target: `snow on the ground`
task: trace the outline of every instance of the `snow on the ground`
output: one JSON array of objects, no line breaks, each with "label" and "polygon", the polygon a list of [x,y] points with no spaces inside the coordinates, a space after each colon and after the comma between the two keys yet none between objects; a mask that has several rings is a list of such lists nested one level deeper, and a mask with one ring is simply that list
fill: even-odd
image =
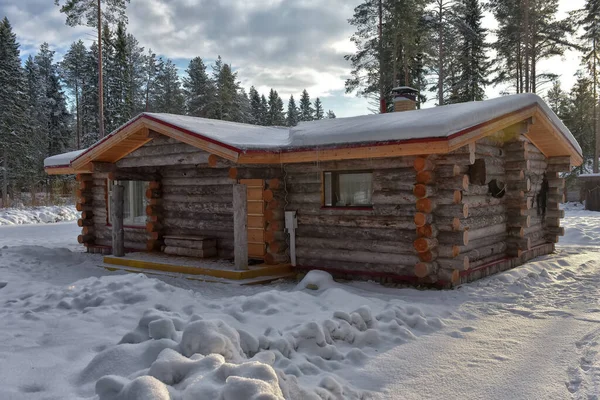
[{"label": "snow on the ground", "polygon": [[42,206],[38,207],[16,208],[0,208],[0,226],[5,225],[37,224],[42,223],[51,223],[74,220],[78,218],[79,214],[74,206]]},{"label": "snow on the ground", "polygon": [[[424,291],[383,287],[369,282],[337,283],[324,273],[312,272],[299,283],[280,282],[265,286],[243,287],[111,272],[97,267],[102,257],[82,253],[75,241],[78,228],[74,223],[5,227],[0,229],[0,399],[61,399],[66,398],[129,399],[356,399],[379,398],[425,399],[594,399],[600,394],[600,307],[597,302],[600,279],[600,213],[589,213],[569,204],[565,221],[568,245],[560,246],[556,253],[510,271],[449,291]],[[584,235],[590,239],[575,247]]]}]

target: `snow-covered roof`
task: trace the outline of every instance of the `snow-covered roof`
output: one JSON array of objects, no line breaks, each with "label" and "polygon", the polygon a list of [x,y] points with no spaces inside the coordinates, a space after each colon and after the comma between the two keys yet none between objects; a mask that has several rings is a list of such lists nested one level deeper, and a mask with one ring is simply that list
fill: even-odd
[{"label": "snow-covered roof", "polygon": [[411,111],[397,112],[303,122],[292,128],[260,126],[169,114],[153,113],[144,114],[159,120],[185,129],[243,151],[251,149],[282,150],[320,146],[329,146],[376,142],[394,142],[406,140],[447,137],[491,120],[533,105],[539,105],[568,141],[581,153],[581,148],[569,130],[540,97],[534,94],[518,94],[489,100],[456,104]]},{"label": "snow-covered roof", "polygon": [[600,173],[592,173],[588,174],[581,174],[580,173],[579,178],[600,178]]},{"label": "snow-covered roof", "polygon": [[78,150],[56,155],[49,157],[44,160],[44,168],[61,167],[67,167],[71,164],[69,163],[76,158],[87,149]]},{"label": "snow-covered roof", "polygon": [[94,159],[92,155],[102,151],[117,143],[112,137],[128,131],[128,126],[145,121],[155,125],[170,127],[185,135],[191,135],[238,154],[249,152],[283,152],[304,150],[323,149],[330,147],[357,147],[371,145],[400,144],[411,141],[424,142],[457,137],[500,118],[535,107],[542,112],[558,134],[556,138],[557,142],[569,143],[572,148],[568,154],[573,154],[573,149],[581,157],[581,148],[569,130],[540,97],[534,94],[519,94],[482,101],[456,104],[419,110],[305,122],[301,122],[295,127],[268,127],[186,116],[158,113],[143,113],[118,129],[85,151],[72,152],[45,159],[45,167],[64,166],[75,160],[88,162]]},{"label": "snow-covered roof", "polygon": [[279,127],[263,126],[204,118],[162,113],[142,113],[146,116],[206,137],[241,150],[250,149],[270,149],[285,146],[289,143],[289,137],[290,133],[288,127]]}]

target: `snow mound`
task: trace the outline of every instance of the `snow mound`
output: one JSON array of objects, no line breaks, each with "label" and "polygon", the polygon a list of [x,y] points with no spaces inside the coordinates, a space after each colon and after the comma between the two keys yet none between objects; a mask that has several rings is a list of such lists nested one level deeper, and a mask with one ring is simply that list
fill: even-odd
[{"label": "snow mound", "polygon": [[[119,343],[100,352],[79,375],[79,382],[84,385],[96,382],[95,390],[101,400],[117,400],[129,398],[170,398],[261,399],[361,399],[369,393],[355,388],[352,383],[337,375],[335,371],[355,368],[365,364],[374,354],[415,339],[421,334],[437,331],[445,325],[440,318],[426,315],[420,308],[402,303],[379,302],[364,304],[365,299],[346,291],[343,285],[334,283],[329,274],[313,271],[302,282],[318,285],[320,290],[295,290],[289,293],[270,291],[248,297],[240,296],[231,304],[224,304],[217,313],[194,314],[191,307],[186,307],[186,317],[177,312],[152,309],[145,311],[134,330],[125,334]],[[359,305],[354,309],[334,311],[327,316],[303,318],[303,322],[296,323],[294,318],[284,318],[283,313],[288,307],[292,316],[299,304],[333,302]],[[96,286],[120,290],[116,283]],[[272,325],[275,319],[283,319],[281,327]],[[127,289],[132,290],[140,285],[136,284]],[[270,322],[260,322],[266,317]]]},{"label": "snow mound", "polygon": [[77,219],[79,214],[74,206],[43,206],[45,207],[21,208],[12,208],[0,209],[0,226],[5,225],[37,224],[42,223],[51,223],[69,221]]},{"label": "snow mound", "polygon": [[298,284],[296,287],[296,290],[310,289],[311,290],[323,290],[335,287],[335,283],[332,276],[328,273],[324,271],[316,270],[310,270],[305,276]]}]

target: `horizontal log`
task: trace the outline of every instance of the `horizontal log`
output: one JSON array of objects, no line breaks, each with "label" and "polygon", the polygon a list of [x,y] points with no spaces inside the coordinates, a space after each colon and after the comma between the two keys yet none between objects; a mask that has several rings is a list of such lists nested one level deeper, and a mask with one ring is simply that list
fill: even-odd
[{"label": "horizontal log", "polygon": [[484,247],[477,248],[468,252],[467,255],[469,261],[471,262],[478,261],[485,258],[495,255],[501,255],[505,254],[507,249],[507,245],[505,241],[501,241]]},{"label": "horizontal log", "polygon": [[416,276],[420,278],[424,278],[431,275],[437,274],[438,270],[438,264],[435,262],[420,262],[416,264],[414,272]]},{"label": "horizontal log", "polygon": [[436,165],[472,165],[475,161],[475,154],[473,151],[472,153],[458,154],[452,154],[448,153],[448,154],[439,155],[435,161]]},{"label": "horizontal log", "polygon": [[83,174],[79,173],[81,174],[76,174],[76,181],[81,182],[85,181],[89,181],[93,180],[93,175],[91,174]]},{"label": "horizontal log", "polygon": [[458,205],[443,205],[437,206],[434,212],[436,216],[446,217],[450,217],[467,218],[470,214],[470,210],[468,204],[460,204]]},{"label": "horizontal log", "polygon": [[445,217],[436,218],[436,224],[440,231],[458,231],[475,230],[489,226],[497,225],[506,222],[508,218],[504,212],[500,214],[488,214],[478,217],[471,217],[466,219],[454,218],[443,218]]},{"label": "horizontal log", "polygon": [[515,141],[513,142],[509,142],[504,145],[504,149],[508,152],[528,151],[535,152],[535,151],[539,152],[539,149],[538,149],[531,143],[527,141]]},{"label": "horizontal log", "polygon": [[384,253],[407,254],[415,254],[415,250],[412,244],[408,244],[402,241],[358,240],[331,238],[317,238],[298,236],[296,239],[296,245],[302,247],[308,248],[336,250],[337,249]]},{"label": "horizontal log", "polygon": [[395,190],[397,191],[412,190],[413,186],[416,181],[416,174],[413,169],[406,168],[396,169],[377,170],[373,172],[373,191]]},{"label": "horizontal log", "polygon": [[438,252],[438,257],[447,258],[454,258],[458,256],[460,254],[461,250],[461,246],[455,245],[441,245],[436,248],[437,254]]},{"label": "horizontal log", "polygon": [[[166,186],[162,188],[163,195],[168,194],[174,194],[197,195],[228,195],[230,198],[232,195],[232,191],[233,185],[226,184],[228,185],[213,185],[191,186]],[[232,197],[227,200],[232,202]]]},{"label": "horizontal log", "polygon": [[562,165],[571,164],[571,157],[569,156],[558,156],[554,157],[549,157],[547,162],[551,165]]},{"label": "horizontal log", "polygon": [[504,151],[502,147],[484,144],[477,142],[475,148],[475,152],[476,156],[501,157],[504,155]]},{"label": "horizontal log", "polygon": [[563,210],[547,210],[546,213],[546,217],[554,218],[558,218],[561,219],[565,217],[565,211]]},{"label": "horizontal log", "polygon": [[501,255],[494,255],[477,261],[471,262],[470,269],[474,269],[482,266],[496,262],[502,261],[505,256]]},{"label": "horizontal log", "polygon": [[512,216],[508,219],[507,224],[507,226],[512,227],[521,227],[525,228],[530,227],[532,222],[532,217],[528,215],[526,216]]},{"label": "horizontal log", "polygon": [[426,252],[418,253],[418,256],[421,262],[431,262],[438,258],[438,254],[436,249],[432,249]]},{"label": "horizontal log", "polygon": [[466,174],[468,171],[468,167],[463,165],[443,165],[435,167],[435,178],[438,179],[454,177]]},{"label": "horizontal log", "polygon": [[[130,153],[127,157],[135,158],[144,157],[154,157],[159,156],[170,155],[174,157],[177,156],[189,153],[203,153],[197,148],[188,144],[181,142],[176,143],[165,143],[161,145],[157,146],[151,146],[145,145]],[[209,154],[207,153],[207,159]]]},{"label": "horizontal log", "polygon": [[167,179],[167,180],[174,179],[192,178],[196,179],[201,178],[228,178],[228,169],[199,168],[194,166],[178,166],[176,167],[164,167],[160,169],[162,180]]},{"label": "horizontal log", "polygon": [[565,232],[565,231],[564,227],[546,227],[545,232],[546,230],[546,233],[551,235],[554,236],[564,236]]},{"label": "horizontal log", "polygon": [[397,205],[401,204],[404,205],[413,204],[416,202],[416,198],[414,194],[410,192],[406,191],[395,191],[377,192],[377,191],[372,194],[372,204],[382,204]]},{"label": "horizontal log", "polygon": [[507,250],[507,254],[511,256],[516,256],[514,249],[515,250],[519,250],[523,251],[530,250],[532,246],[531,238],[522,238],[508,237],[506,240]]},{"label": "horizontal log", "polygon": [[226,176],[222,177],[217,177],[195,178],[163,178],[162,181],[163,187],[172,186],[194,186],[217,185],[233,185],[236,181]]},{"label": "horizontal log", "polygon": [[108,173],[107,179],[112,181],[117,180],[126,180],[147,181],[151,181],[159,179],[160,175],[157,171],[159,167],[145,168],[141,168],[120,168],[113,172]]},{"label": "horizontal log", "polygon": [[440,232],[437,237],[438,241],[441,245],[451,245],[464,246],[468,245],[469,241],[469,234],[467,230],[463,232]]},{"label": "horizontal log", "polygon": [[525,179],[525,174],[523,170],[511,170],[505,172],[505,181],[521,181]]},{"label": "horizontal log", "polygon": [[453,285],[456,285],[460,283],[460,272],[457,270],[440,268],[437,273],[438,280],[441,281],[447,282]]},{"label": "horizontal log", "polygon": [[350,240],[378,240],[394,242],[402,240],[405,240],[411,243],[416,239],[416,230],[382,229],[359,229],[347,227],[329,226],[325,226],[303,225],[299,224],[296,233],[297,237],[334,238],[344,238]]},{"label": "horizontal log", "polygon": [[481,228],[467,231],[469,240],[475,240],[496,235],[500,236],[505,234],[508,226],[504,223],[494,225]]},{"label": "horizontal log", "polygon": [[531,167],[531,161],[527,160],[522,160],[524,161],[507,161],[505,164],[505,170],[508,171],[521,170],[525,171],[530,169]]},{"label": "horizontal log", "polygon": [[93,226],[94,224],[92,220],[90,219],[78,219],[78,223],[77,221],[79,227],[84,227],[84,226],[88,227],[89,226]]},{"label": "horizontal log", "polygon": [[281,167],[277,168],[251,168],[231,167],[228,171],[228,177],[234,179],[240,180],[241,179],[261,179],[265,180],[275,178],[283,177],[284,171]]},{"label": "horizontal log", "polygon": [[[373,279],[372,275],[368,275],[370,271],[375,271],[378,273],[383,273],[402,276],[403,275],[414,275],[414,264],[401,265],[370,263],[329,260],[321,260],[308,257],[297,257],[297,265],[302,267],[319,268],[326,268],[331,269],[338,273],[346,271],[354,278],[365,279],[363,280]],[[363,276],[356,274],[360,272],[364,272],[367,274]]]},{"label": "horizontal log", "polygon": [[202,238],[202,240],[191,240],[184,237],[179,237],[167,236],[163,238],[166,246],[186,248],[201,250],[212,248],[215,248],[217,244],[217,240],[214,238]]},{"label": "horizontal log", "polygon": [[190,195],[182,194],[175,194],[165,193],[162,198],[163,204],[166,208],[170,207],[170,203],[211,203],[232,204],[232,195],[226,194],[217,194],[219,193],[203,195],[189,194]]},{"label": "horizontal log", "polygon": [[321,172],[313,172],[309,173],[301,173],[287,174],[285,178],[287,187],[291,187],[297,184],[312,183],[321,184],[322,180],[322,176]]},{"label": "horizontal log", "polygon": [[[298,205],[307,204],[316,204],[321,205],[322,197],[321,193],[315,192],[317,193],[289,193],[287,196],[287,200],[289,204],[300,204]],[[272,191],[270,195],[272,198]]]},{"label": "horizontal log", "polygon": [[477,218],[488,215],[494,215],[503,214],[507,212],[507,208],[503,205],[495,205],[495,206],[468,208],[468,218]]},{"label": "horizontal log", "polygon": [[431,184],[435,179],[435,175],[433,171],[422,171],[417,173],[416,178],[416,182],[420,184],[426,184],[424,185]]},{"label": "horizontal log", "polygon": [[285,169],[289,174],[296,173],[306,173],[326,171],[342,171],[365,170],[395,169],[404,168],[412,168],[414,163],[415,157],[403,157],[384,158],[370,159],[341,160],[337,161],[320,161],[312,163],[308,163],[290,164],[286,165]]},{"label": "horizontal log", "polygon": [[518,181],[508,181],[507,184],[507,190],[510,191],[520,191],[529,192],[531,189],[531,181],[528,177],[524,180]]},{"label": "horizontal log", "polygon": [[202,258],[212,257],[217,255],[217,251],[216,247],[214,247],[203,249],[196,249],[170,246],[166,246],[163,250],[165,254],[189,257]]},{"label": "horizontal log", "polygon": [[301,247],[297,246],[296,251],[297,257],[302,257],[315,259],[365,263],[372,263],[398,265],[406,265],[415,264],[420,261],[416,255],[391,253],[379,253],[337,249],[333,250],[321,249],[316,249],[308,247]]},{"label": "horizontal log", "polygon": [[288,246],[286,242],[284,241],[274,241],[267,243],[267,251],[268,253],[277,254],[281,254],[287,250]]},{"label": "horizontal log", "polygon": [[266,253],[264,257],[265,264],[270,265],[286,264],[289,263],[289,256],[285,253],[275,254],[277,253]]},{"label": "horizontal log", "polygon": [[207,219],[195,219],[172,218],[168,217],[169,214],[165,213],[165,217],[163,220],[163,225],[167,231],[171,228],[182,228],[203,230],[228,231],[233,231],[233,218]]},{"label": "horizontal log", "polygon": [[471,196],[488,195],[489,191],[489,186],[487,185],[478,185],[470,184],[468,188],[463,192],[465,197],[466,196]]},{"label": "horizontal log", "polygon": [[209,154],[205,152],[196,152],[192,153],[185,153],[174,155],[165,155],[136,157],[125,157],[117,162],[117,167],[120,168],[145,167],[164,166],[194,164],[207,164],[208,162]]},{"label": "horizontal log", "polygon": [[447,178],[443,180],[438,182],[436,186],[437,189],[448,190],[467,190],[469,186],[469,175],[463,175],[451,178]]},{"label": "horizontal log", "polygon": [[470,263],[469,257],[462,255],[457,256],[459,257],[446,259],[444,258],[438,258],[436,261],[441,268],[448,269],[455,269],[460,271],[464,271],[469,269]]},{"label": "horizontal log", "polygon": [[194,226],[194,224],[189,224],[186,226],[179,226],[176,224],[165,224],[164,235],[168,235],[183,236],[187,235],[194,236],[200,236],[213,237],[218,239],[217,243],[217,247],[221,246],[219,242],[223,239],[233,240],[233,229],[227,229],[217,230],[206,223],[201,226]]},{"label": "horizontal log", "polygon": [[79,244],[84,243],[89,243],[94,241],[95,237],[94,235],[88,234],[86,235],[79,235],[77,239]]},{"label": "horizontal log", "polygon": [[298,224],[304,225],[327,226],[353,227],[360,228],[386,228],[410,230],[415,228],[414,219],[410,217],[367,216],[347,215],[321,215],[299,214],[297,217]]},{"label": "horizontal log", "polygon": [[[507,238],[506,232],[505,234],[494,236],[485,237],[480,239],[474,240],[469,240],[468,244],[464,246],[460,246],[458,249],[458,254],[467,254],[472,251],[496,244],[497,243],[506,242]],[[442,249],[440,246],[440,253]]]},{"label": "horizontal log", "polygon": [[[174,202],[169,199],[168,201],[163,200],[163,208],[175,211],[186,211],[190,213],[205,213],[228,214],[233,214],[233,204],[229,202]],[[153,213],[147,215],[155,215]]]}]

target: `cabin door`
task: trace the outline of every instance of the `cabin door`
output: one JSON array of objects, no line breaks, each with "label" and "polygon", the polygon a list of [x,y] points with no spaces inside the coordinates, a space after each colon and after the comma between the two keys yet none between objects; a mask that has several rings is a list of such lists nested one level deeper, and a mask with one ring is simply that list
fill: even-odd
[{"label": "cabin door", "polygon": [[239,183],[247,186],[247,203],[248,214],[247,218],[248,234],[248,258],[253,259],[263,259],[266,253],[265,238],[265,228],[266,224],[264,215],[265,205],[263,194],[265,186],[265,181],[261,179],[241,179]]}]

